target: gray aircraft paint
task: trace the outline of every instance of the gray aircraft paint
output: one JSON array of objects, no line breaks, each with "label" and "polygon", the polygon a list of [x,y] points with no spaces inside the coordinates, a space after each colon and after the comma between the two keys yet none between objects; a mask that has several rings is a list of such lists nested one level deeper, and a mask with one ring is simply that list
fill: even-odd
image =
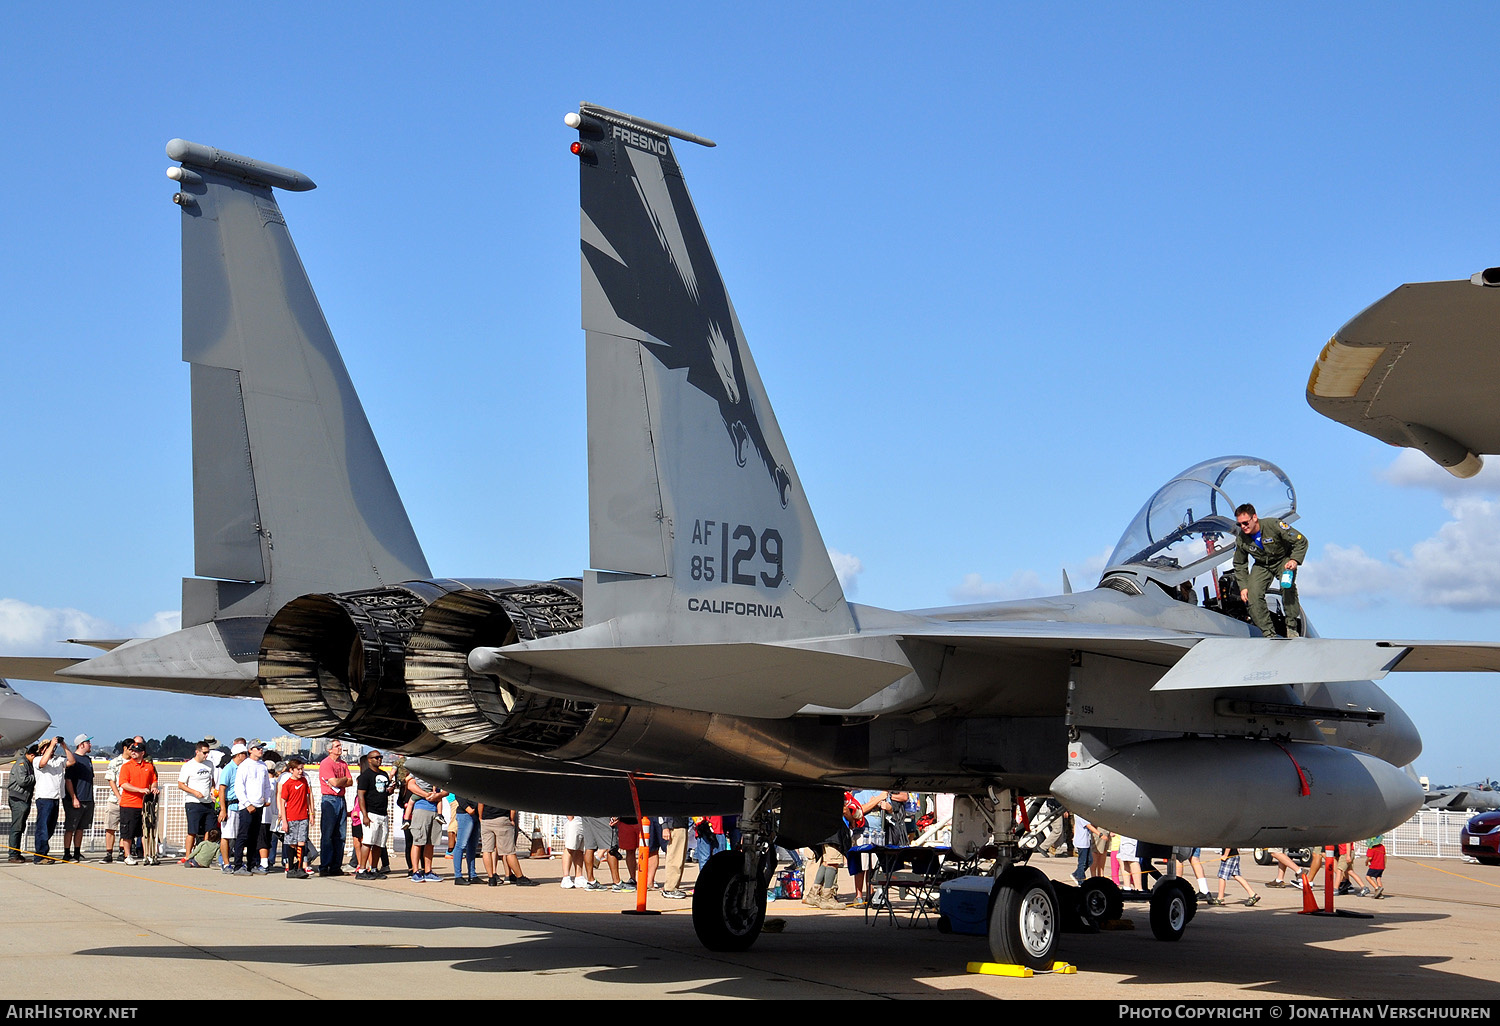
[{"label": "gray aircraft paint", "polygon": [[586,623],[613,621],[621,640],[649,645],[705,643],[752,635],[759,641],[852,631],[854,624],[690,197],[666,134],[601,108],[586,107],[583,112],[599,130],[587,133],[594,153],[581,161],[581,243],[589,402],[590,560],[595,571],[671,579],[671,588],[596,574],[586,580]]},{"label": "gray aircraft paint", "polygon": [[1459,477],[1470,477],[1482,467],[1480,455],[1500,453],[1500,346],[1500,268],[1493,267],[1464,280],[1404,284],[1360,312],[1334,334],[1311,369],[1306,394],[1309,405],[1322,415],[1392,445],[1414,448]]},{"label": "gray aircraft paint", "polygon": [[311,180],[295,171],[178,139],[168,144],[167,155],[183,164],[178,201],[182,211],[183,360],[191,364],[193,447],[195,572],[204,580],[184,580],[183,624],[188,627],[226,616],[269,616],[288,600],[311,591],[367,588],[430,576],[426,561],[278,206],[272,187],[312,189]]}]

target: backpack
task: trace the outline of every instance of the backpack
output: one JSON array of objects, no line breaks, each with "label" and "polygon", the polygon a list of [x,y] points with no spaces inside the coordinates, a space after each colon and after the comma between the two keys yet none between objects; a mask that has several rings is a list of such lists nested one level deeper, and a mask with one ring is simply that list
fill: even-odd
[{"label": "backpack", "polygon": [[8,784],[8,790],[11,797],[18,799],[30,800],[34,791],[35,783],[35,773],[31,762],[22,754],[17,756],[11,768]]}]

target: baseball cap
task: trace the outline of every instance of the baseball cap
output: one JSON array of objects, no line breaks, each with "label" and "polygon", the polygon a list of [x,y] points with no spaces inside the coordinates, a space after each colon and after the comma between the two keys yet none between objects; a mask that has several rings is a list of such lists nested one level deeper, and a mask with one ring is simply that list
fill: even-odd
[{"label": "baseball cap", "polygon": [[246,753],[248,750],[246,746],[242,743],[235,743],[232,747],[230,752],[231,756]]},{"label": "baseball cap", "polygon": [[248,747],[250,749],[260,749],[264,750],[267,744],[259,739],[255,739],[250,741]]},{"label": "baseball cap", "polygon": [[91,741],[93,737],[92,735],[80,734],[73,739],[73,747],[76,747],[84,742]]}]

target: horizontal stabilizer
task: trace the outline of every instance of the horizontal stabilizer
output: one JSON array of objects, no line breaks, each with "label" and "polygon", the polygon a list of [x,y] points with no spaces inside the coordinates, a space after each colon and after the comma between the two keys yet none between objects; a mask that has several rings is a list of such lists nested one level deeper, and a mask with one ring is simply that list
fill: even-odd
[{"label": "horizontal stabilizer", "polygon": [[613,647],[608,624],[537,642],[474,651],[469,665],[479,670],[487,656],[513,660],[629,698],[673,707],[749,717],[784,718],[811,704],[838,707],[853,706],[911,671],[908,665],[838,653],[757,643]]},{"label": "horizontal stabilizer", "polygon": [[67,639],[69,644],[75,644],[87,646],[105,651],[109,651],[126,643],[132,639],[127,638],[115,639],[71,639]]},{"label": "horizontal stabilizer", "polygon": [[243,653],[235,621],[227,621],[223,632],[219,623],[204,624],[158,638],[132,642],[90,659],[0,657],[0,673],[14,678],[62,683],[81,683],[210,696],[260,698],[254,655]]},{"label": "horizontal stabilizer", "polygon": [[1404,642],[1365,640],[1302,639],[1290,640],[1211,638],[1201,641],[1156,684],[1153,691],[1212,689],[1353,680],[1378,680],[1391,671],[1500,671],[1500,644]]},{"label": "horizontal stabilizer", "polygon": [[78,679],[59,675],[61,671],[80,662],[75,658],[5,656],[0,658],[0,677],[12,679],[56,683],[77,683]]}]

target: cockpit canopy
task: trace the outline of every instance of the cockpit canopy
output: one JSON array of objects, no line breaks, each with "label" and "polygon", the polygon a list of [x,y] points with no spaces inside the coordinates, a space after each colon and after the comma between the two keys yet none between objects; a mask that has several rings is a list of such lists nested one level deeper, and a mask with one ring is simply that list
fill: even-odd
[{"label": "cockpit canopy", "polygon": [[1247,456],[1225,456],[1197,464],[1183,471],[1155,492],[1133,519],[1110,556],[1104,577],[1123,572],[1172,588],[1230,557],[1235,543],[1235,507],[1247,502],[1255,506],[1258,514],[1290,522],[1297,520],[1295,491],[1285,473],[1269,461]]}]

